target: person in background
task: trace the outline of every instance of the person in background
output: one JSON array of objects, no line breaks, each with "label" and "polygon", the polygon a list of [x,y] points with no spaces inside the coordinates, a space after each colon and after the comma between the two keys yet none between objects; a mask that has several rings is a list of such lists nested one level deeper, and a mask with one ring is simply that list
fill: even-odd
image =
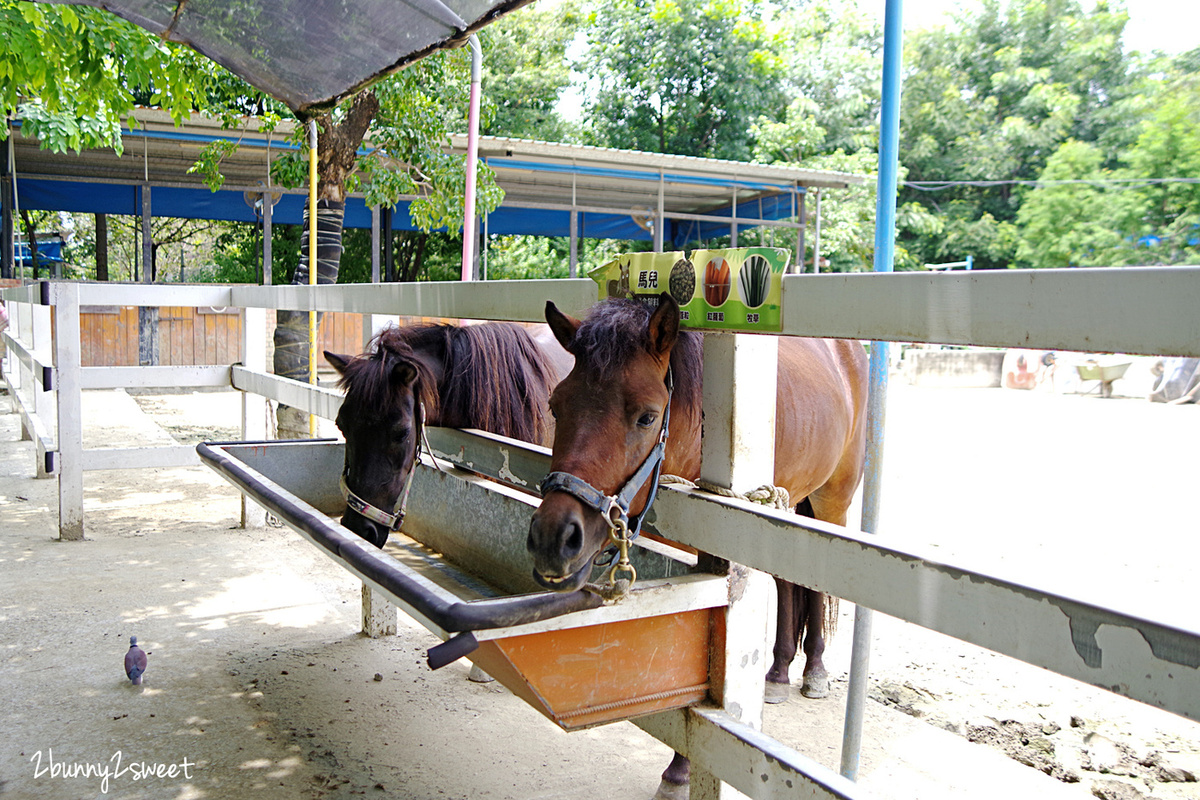
[{"label": "person in background", "polygon": [[1037,382],[1036,374],[1029,371],[1028,362],[1024,354],[1020,354],[1016,359],[1016,371],[1009,371],[1005,377],[1005,387],[1015,389],[1033,389]]},{"label": "person in background", "polygon": [[1055,391],[1055,384],[1054,377],[1056,370],[1056,354],[1052,351],[1048,351],[1042,355],[1040,365],[1037,371],[1037,384],[1040,385],[1044,382],[1049,381],[1051,392]]}]

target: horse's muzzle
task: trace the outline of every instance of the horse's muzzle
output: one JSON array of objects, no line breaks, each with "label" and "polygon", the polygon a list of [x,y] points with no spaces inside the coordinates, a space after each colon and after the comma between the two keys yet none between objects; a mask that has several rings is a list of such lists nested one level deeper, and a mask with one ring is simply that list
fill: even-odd
[{"label": "horse's muzzle", "polygon": [[[527,548],[533,559],[533,575],[538,584],[553,591],[573,591],[582,587],[590,575],[592,555],[585,546],[587,539],[585,522],[574,499],[560,493],[553,493],[545,499],[531,520]],[[569,501],[558,508],[551,498],[558,496]]]},{"label": "horse's muzzle", "polygon": [[382,548],[387,542],[390,533],[388,529],[364,517],[353,510],[347,509],[340,521],[343,526],[377,547]]}]

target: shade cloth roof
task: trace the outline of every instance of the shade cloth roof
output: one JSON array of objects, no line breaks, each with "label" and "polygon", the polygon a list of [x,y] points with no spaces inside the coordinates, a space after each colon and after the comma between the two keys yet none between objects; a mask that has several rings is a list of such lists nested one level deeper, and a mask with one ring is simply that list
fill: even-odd
[{"label": "shade cloth roof", "polygon": [[[577,215],[577,236],[650,241],[647,220],[657,209],[661,192],[665,214],[714,217],[715,221],[672,218],[666,240],[678,247],[688,242],[728,235],[736,197],[739,228],[753,227],[756,220],[780,220],[795,217],[804,193],[815,187],[838,188],[863,183],[864,177],[846,173],[481,136],[479,157],[495,171],[498,185],[507,193],[503,205],[485,218],[488,232],[498,234],[569,235],[572,209]],[[120,157],[111,149],[85,150],[79,154],[40,150],[37,141],[15,131],[14,150],[19,203],[22,208],[90,213],[141,214],[141,186],[150,185],[153,216],[256,221],[252,202],[266,187],[268,161],[290,148],[281,132],[262,134],[251,120],[243,130],[224,131],[218,122],[197,116],[178,129],[163,112],[142,110],[138,115],[143,126],[125,133],[125,151]],[[187,173],[203,146],[217,137],[239,141],[241,146],[221,163],[226,181],[221,191],[211,193],[196,174]],[[277,225],[301,223],[305,192],[272,189],[282,195],[272,214]],[[346,227],[370,228],[372,215],[360,195],[352,195],[346,204]],[[393,230],[413,229],[406,202],[399,203],[392,221]],[[465,152],[465,136],[453,137],[451,151]]]},{"label": "shade cloth roof", "polygon": [[438,49],[461,45],[471,33],[500,15],[526,4],[527,0],[277,0],[53,0],[69,4],[94,6],[111,12],[170,41],[184,43],[285,104],[300,116],[320,111],[379,78]]}]

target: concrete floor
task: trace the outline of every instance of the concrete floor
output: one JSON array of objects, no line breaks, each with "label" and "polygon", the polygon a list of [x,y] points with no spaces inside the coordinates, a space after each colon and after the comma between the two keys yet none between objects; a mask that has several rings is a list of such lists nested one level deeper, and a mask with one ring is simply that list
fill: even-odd
[{"label": "concrete floor", "polygon": [[[0,798],[221,798],[466,798],[651,797],[669,750],[626,722],[567,735],[495,684],[470,684],[464,662],[430,673],[422,658],[434,637],[403,620],[397,637],[372,640],[359,635],[358,586],[348,575],[286,529],[240,530],[237,492],[205,468],[85,474],[85,542],[56,542],[55,483],[33,478],[33,446],[20,440],[17,417],[0,413],[0,698]],[[1063,784],[952,733],[870,702],[859,783],[878,798],[1085,798],[1084,788]],[[93,392],[84,399],[88,446],[128,440],[167,441],[171,419],[202,428],[236,424],[236,398],[229,394],[181,395],[151,417],[123,392]],[[828,653],[835,695],[822,703],[794,699],[767,712],[765,730],[829,767],[836,767],[850,638],[847,627]],[[917,660],[928,669],[929,653],[954,646],[933,633],[915,639],[909,626],[885,618],[877,622],[877,677],[903,680]],[[150,654],[144,687],[130,687],[120,664],[132,634]],[[946,680],[966,661],[991,662],[999,656],[950,654]],[[1040,669],[998,666],[1009,682]],[[1198,739],[1194,724],[1167,717],[1181,723],[1180,740]]]}]

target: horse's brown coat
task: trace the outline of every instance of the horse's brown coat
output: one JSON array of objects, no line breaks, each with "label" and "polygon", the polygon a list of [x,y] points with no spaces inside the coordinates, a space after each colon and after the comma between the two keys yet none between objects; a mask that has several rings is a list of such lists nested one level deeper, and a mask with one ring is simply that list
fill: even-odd
[{"label": "horse's brown coat", "polygon": [[[677,303],[665,292],[652,314],[635,301],[604,301],[581,323],[547,303],[547,321],[564,347],[576,357],[575,369],[558,385],[549,402],[557,420],[551,470],[570,473],[612,496],[638,468],[658,439],[668,395],[666,379],[669,363],[675,386],[663,472],[695,480],[700,474],[702,414],[700,398],[702,359],[699,334],[680,332]],[[866,436],[867,358],[858,342],[786,337],[778,345],[774,483],[787,489],[798,511],[842,526],[862,475]],[[535,578],[549,588],[570,591],[589,579],[591,560],[608,542],[608,526],[601,515],[564,491],[549,491],[531,521],[528,548],[533,557]],[[804,693],[822,697],[828,686],[822,658],[830,618],[822,595],[778,579],[777,639],[767,685],[788,686],[788,670],[803,632],[806,657]],[[678,755],[664,774],[664,784],[677,786],[687,781],[688,761]],[[630,507],[631,514],[641,510],[648,492],[644,488]]]}]

